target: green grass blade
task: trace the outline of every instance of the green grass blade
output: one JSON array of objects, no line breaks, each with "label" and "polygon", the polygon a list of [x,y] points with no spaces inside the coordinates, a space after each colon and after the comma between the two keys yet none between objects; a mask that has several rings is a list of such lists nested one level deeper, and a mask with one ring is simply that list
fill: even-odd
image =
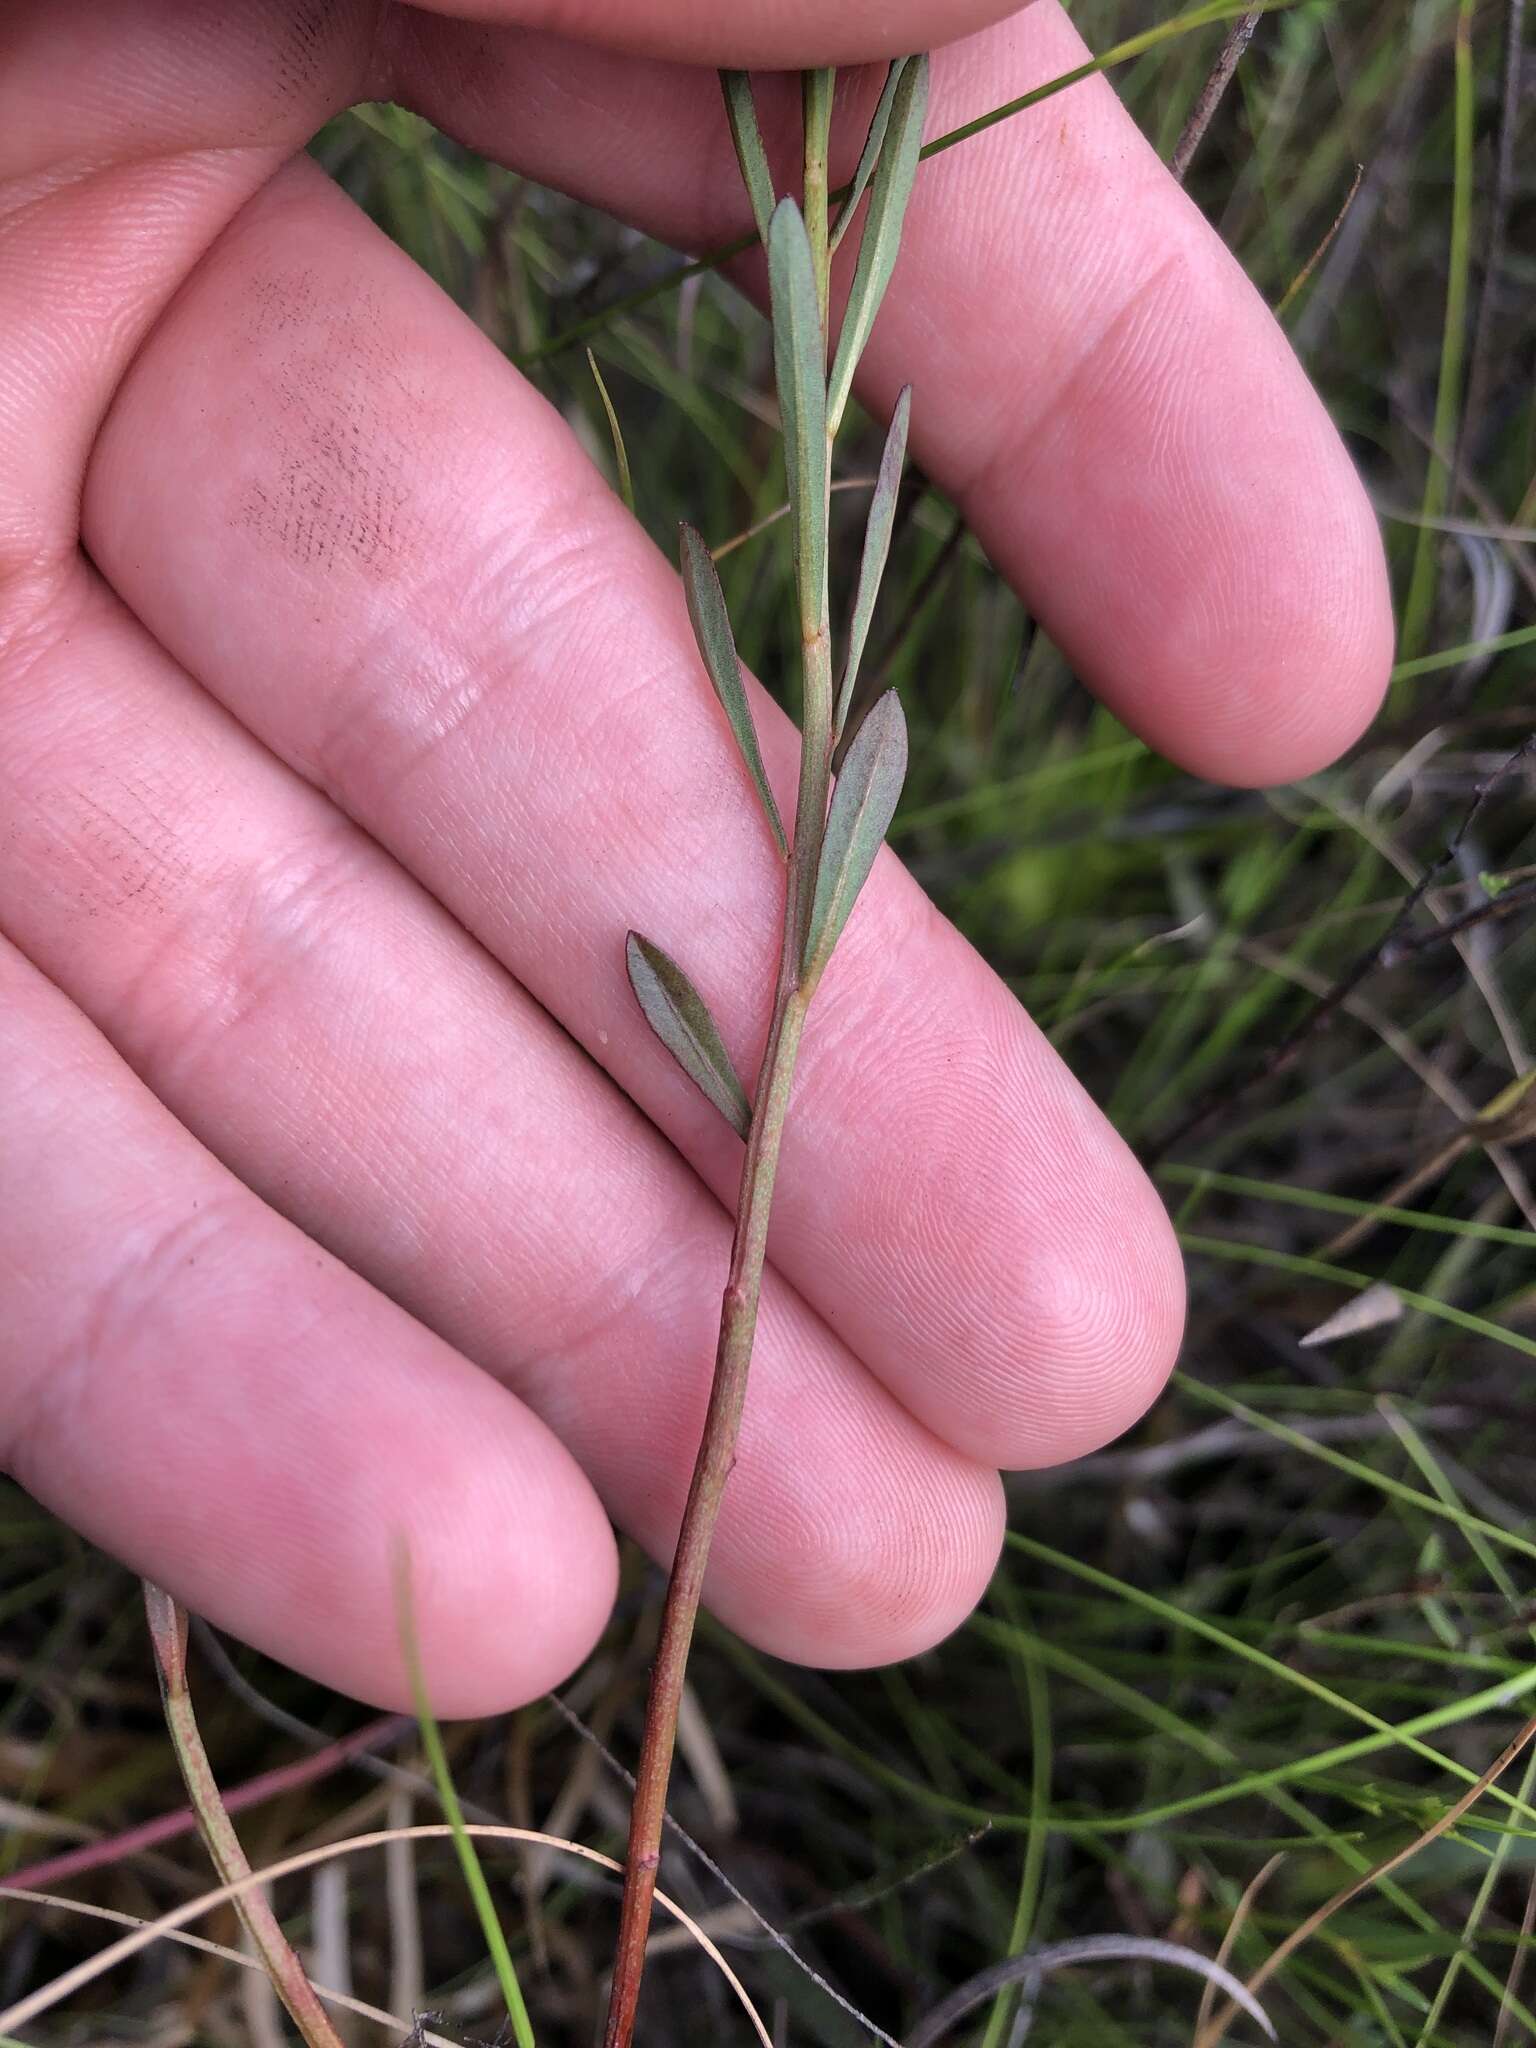
[{"label": "green grass blade", "polygon": [[[1438,1498],[1448,1506],[1466,1513],[1461,1499],[1427,1444],[1408,1418],[1394,1403],[1383,1397],[1379,1403],[1395,1434]],[[1469,1518],[1461,1530],[1483,1570],[1514,1611],[1518,1609],[1521,1596],[1514,1580],[1502,1560]]]},{"label": "green grass blade", "polygon": [[890,548],[905,456],[910,413],[911,387],[907,386],[899,394],[887,435],[868,514],[843,675],[833,725],[833,741],[839,740],[848,716]]},{"label": "green grass blade", "polygon": [[1419,653],[1434,601],[1436,533],[1433,526],[1447,508],[1450,464],[1459,424],[1471,254],[1476,92],[1471,33],[1476,0],[1461,0],[1454,41],[1454,136],[1452,202],[1447,284],[1434,421],[1434,445],[1430,451],[1418,533],[1400,633],[1400,654],[1409,662]]},{"label": "green grass blade", "polygon": [[813,258],[804,220],[794,201],[786,198],[776,208],[770,224],[768,244],[775,370],[783,432],[796,579],[802,631],[808,642],[821,628],[826,579],[828,454],[826,395],[822,335]]},{"label": "green grass blade", "polygon": [[408,1557],[402,1550],[396,1563],[396,1595],[398,1624],[416,1712],[428,1761],[467,1887],[496,1974],[517,2048],[536,2048],[535,2037],[505,1936],[472,1838],[466,1828],[441,1737],[428,1696],[415,1625]]},{"label": "green grass blade", "polygon": [[700,654],[754,784],[781,853],[787,858],[789,849],[781,816],[766,774],[756,729],[747,697],[723,591],[708,547],[694,528],[684,522],[681,528],[680,567],[689,615]]},{"label": "green grass blade", "polygon": [[[1053,1746],[1049,1683],[1044,1665],[1028,1637],[1021,1628],[1017,1655],[1022,1667],[1024,1706],[1030,1732],[1030,1823],[1007,1948],[1008,1956],[1021,1955],[1034,1933],[1050,1830],[1048,1822],[1053,1764]],[[1016,1987],[1000,1990],[989,2015],[981,2048],[1003,2048],[1018,2000]],[[997,1595],[1013,1627],[1020,1628],[1017,1601],[1005,1577],[999,1577]]]},{"label": "green grass blade", "polygon": [[[1255,0],[1205,0],[1201,3],[1117,43],[1095,57],[949,131],[924,147],[922,154],[924,161],[964,142],[1095,75],[1131,63],[1164,44],[1249,12]],[[1303,0],[1258,0],[1260,13],[1278,12],[1300,6]]]},{"label": "green grass blade", "polygon": [[749,74],[740,70],[721,70],[720,79],[731,133],[742,177],[753,211],[759,237],[766,244],[775,205],[773,182],[761,136]]},{"label": "green grass blade", "polygon": [[891,64],[869,126],[864,146],[851,183],[843,199],[834,223],[830,239],[830,248],[834,253],[847,231],[876,167],[887,131],[892,106],[903,68],[913,60],[901,59]]},{"label": "green grass blade", "polygon": [[[1372,1276],[1307,1257],[1231,1240],[1181,1232],[1181,1242],[1186,1249],[1203,1255],[1230,1259],[1335,1282],[1360,1291],[1376,1283]],[[1536,1357],[1536,1340],[1450,1303],[1394,1283],[1394,1290],[1409,1307],[1530,1357]]]},{"label": "green grass blade", "polygon": [[593,351],[589,346],[586,352],[589,366],[607,418],[615,458],[620,495],[627,509],[633,514],[635,506],[632,476],[624,438],[615,408]]},{"label": "green grass blade", "polygon": [[1484,640],[1459,645],[1399,662],[1392,669],[1391,680],[1396,683],[1422,675],[1460,666],[1472,660],[1525,646],[1536,640],[1536,625],[1516,629]]},{"label": "green grass blade", "polygon": [[927,106],[929,69],[926,57],[918,57],[904,65],[893,98],[886,139],[873,177],[854,278],[839,334],[828,390],[827,415],[830,431],[835,434],[850,394],[852,381],[895,266],[903,219],[916,176]]},{"label": "green grass blade", "polygon": [[[1209,0],[1111,47],[1100,55],[928,142],[919,154],[924,161],[1026,111],[1092,77],[1133,62],[1162,45],[1247,12],[1251,0]],[[573,347],[616,320],[653,302],[692,278],[709,272],[752,246],[753,236],[748,234],[678,267],[622,296],[538,346],[520,351],[512,360],[525,369]],[[1303,0],[1264,0],[1261,12],[1281,12],[1301,7]]]},{"label": "green grass blade", "polygon": [[[1366,1464],[1265,1415],[1227,1393],[1177,1371],[1171,1382],[1195,1399],[1217,1407],[1356,1480],[1436,1518],[1450,1521],[1466,1534],[1473,1530],[1497,1545],[1536,1560],[1536,1543],[1398,1481]],[[1420,1298],[1404,1295],[1416,1305]]]},{"label": "green grass blade", "polygon": [[821,975],[873,864],[895,810],[906,773],[908,746],[905,720],[896,691],[888,691],[871,710],[850,746],[830,804],[802,960],[804,984],[812,988]]},{"label": "green grass blade", "polygon": [[740,1136],[746,1138],[751,1118],[750,1103],[707,1006],[685,974],[667,954],[635,932],[628,933],[625,958],[632,987],[647,1021],[682,1069]]},{"label": "green grass blade", "polygon": [[[1388,1741],[1400,1744],[1436,1767],[1473,1784],[1479,1774],[1412,1735],[1306,1672],[1269,1654],[1200,1614],[1177,1605],[1024,1534],[1010,1531],[1006,1539],[1010,1548],[1078,1578],[1173,1627],[1185,1629],[1212,1642],[1276,1680],[1313,1697],[1338,1714],[1364,1723]],[[1536,1811],[1497,1787],[1489,1787],[1489,1795],[1536,1825]],[[1510,1681],[1491,1689],[1496,1697],[1512,1697]]]},{"label": "green grass blade", "polygon": [[1163,1161],[1156,1169],[1155,1178],[1203,1191],[1230,1193],[1315,1210],[1321,1213],[1355,1217],[1368,1216],[1381,1222],[1440,1235],[1454,1236],[1536,1252],[1536,1232],[1513,1226],[1497,1225],[1415,1209],[1405,1209],[1291,1184],[1226,1173],[1200,1166]]},{"label": "green grass blade", "polygon": [[[1459,1948],[1450,1956],[1418,2036],[1415,2048],[1430,2048],[1444,2011],[1479,1932],[1514,1845],[1514,1834],[1504,1834],[1493,1846],[1488,1865],[1463,1923]],[[1384,1402],[1382,1406],[1398,1438],[1438,1497],[1448,1505],[1461,1508],[1459,1496],[1427,1444],[1406,1417],[1393,1404]],[[1485,1573],[1516,1611],[1520,1602],[1519,1589],[1503,1562],[1477,1530],[1467,1528],[1466,1537]],[[1536,1752],[1525,1761],[1517,1796],[1528,1802],[1536,1792]]]}]

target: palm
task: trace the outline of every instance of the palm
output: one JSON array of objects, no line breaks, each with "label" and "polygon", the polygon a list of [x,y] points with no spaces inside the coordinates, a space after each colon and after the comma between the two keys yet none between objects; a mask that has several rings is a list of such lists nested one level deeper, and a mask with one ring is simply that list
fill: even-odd
[{"label": "palm", "polygon": [[[654,1045],[626,992],[622,936],[632,924],[685,955],[747,1073],[761,1044],[781,879],[695,657],[674,577],[545,404],[451,304],[295,151],[350,99],[395,94],[486,150],[683,243],[743,222],[713,80],[667,62],[361,5],[53,7],[28,0],[10,18],[0,216],[0,645],[0,1041],[13,1083],[0,1110],[0,1450],[37,1496],[216,1620],[343,1688],[398,1701],[387,1539],[410,1538],[434,1689],[454,1713],[506,1705],[568,1671],[601,1627],[614,1586],[609,1514],[660,1555],[672,1542],[704,1399],[739,1151]],[[710,1572],[715,1610],[778,1654],[844,1664],[905,1654],[953,1626],[985,1582],[999,1535],[998,1467],[1069,1458],[1125,1426],[1162,1380],[1179,1330],[1178,1269],[1160,1207],[1123,1149],[998,981],[886,855],[826,980],[790,1127],[749,1413]],[[914,449],[1100,693],[1151,739],[1201,772],[1262,782],[1314,767],[1353,736],[1381,685],[1388,623],[1376,539],[1343,453],[1263,308],[1097,86],[953,152],[924,175],[862,393],[875,410],[915,382]],[[1045,4],[940,54],[931,124],[946,128],[1079,59],[1065,19]],[[789,797],[794,735],[759,704],[770,771]]]}]

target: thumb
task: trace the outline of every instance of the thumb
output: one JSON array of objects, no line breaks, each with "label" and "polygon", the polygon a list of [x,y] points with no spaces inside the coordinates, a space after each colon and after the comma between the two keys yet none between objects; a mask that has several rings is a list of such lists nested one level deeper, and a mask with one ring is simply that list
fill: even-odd
[{"label": "thumb", "polygon": [[901,55],[959,39],[1020,10],[1020,0],[835,0],[727,0],[569,0],[414,0],[422,10],[547,32],[640,54],[711,65],[781,69],[860,62]]}]

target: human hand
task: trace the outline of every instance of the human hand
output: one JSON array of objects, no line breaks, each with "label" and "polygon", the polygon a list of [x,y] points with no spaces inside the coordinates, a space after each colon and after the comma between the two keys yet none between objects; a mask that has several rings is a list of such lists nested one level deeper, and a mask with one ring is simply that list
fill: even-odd
[{"label": "human hand", "polygon": [[[742,4],[720,19],[681,0],[478,0],[479,23],[369,1],[13,0],[0,42],[0,1210],[0,1458],[40,1500],[224,1627],[345,1690],[400,1705],[389,1537],[409,1540],[426,1666],[442,1712],[505,1708],[562,1678],[604,1625],[616,1574],[608,1514],[663,1556],[676,1528],[705,1398],[740,1148],[653,1041],[625,984],[622,937],[631,924],[685,958],[746,1074],[762,1041],[782,878],[694,652],[677,581],[546,403],[299,151],[322,120],[359,97],[398,97],[475,146],[678,242],[710,246],[747,220],[711,65],[842,61],[974,30],[935,58],[930,133],[942,132],[1082,60],[1055,0],[989,26],[996,0]],[[818,997],[789,1126],[747,1418],[713,1553],[708,1598],[728,1623],[775,1654],[838,1666],[915,1652],[961,1620],[989,1575],[1002,1523],[996,1468],[1069,1459],[1125,1428],[1162,1384],[1181,1328],[1178,1258],[1161,1207],[1129,1155],[1001,984],[884,854]],[[876,413],[914,382],[914,450],[1085,677],[1141,734],[1195,771],[1236,782],[1284,781],[1323,764],[1361,730],[1384,684],[1391,627],[1375,525],[1343,450],[1269,315],[1099,80],[927,166],[859,388]],[[783,716],[757,703],[769,767],[788,802],[796,742]]]}]

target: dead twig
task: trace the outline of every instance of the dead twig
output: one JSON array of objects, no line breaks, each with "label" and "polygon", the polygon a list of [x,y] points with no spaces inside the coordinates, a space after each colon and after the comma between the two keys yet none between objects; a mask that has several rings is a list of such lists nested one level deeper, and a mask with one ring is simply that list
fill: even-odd
[{"label": "dead twig", "polygon": [[1176,181],[1182,183],[1195,154],[1255,32],[1264,9],[1255,6],[1235,19],[1228,30],[1217,58],[1196,99],[1169,160],[1169,169]]}]

